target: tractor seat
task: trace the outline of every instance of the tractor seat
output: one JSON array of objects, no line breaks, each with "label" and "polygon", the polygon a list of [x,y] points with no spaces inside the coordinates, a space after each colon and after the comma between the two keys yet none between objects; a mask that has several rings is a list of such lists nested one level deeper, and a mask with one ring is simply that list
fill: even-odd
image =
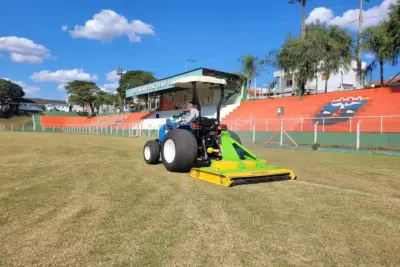
[{"label": "tractor seat", "polygon": [[200,122],[200,118],[195,118],[197,119],[193,122],[196,123],[200,124],[200,126],[205,127],[210,127],[216,125],[217,120],[213,118],[203,117],[201,117],[201,125]]}]

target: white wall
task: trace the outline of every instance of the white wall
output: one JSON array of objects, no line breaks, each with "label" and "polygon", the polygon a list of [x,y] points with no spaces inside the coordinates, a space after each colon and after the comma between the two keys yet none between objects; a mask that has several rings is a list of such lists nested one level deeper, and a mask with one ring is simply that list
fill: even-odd
[{"label": "white wall", "polygon": [[[354,89],[357,85],[357,64],[355,60],[353,60],[350,66],[348,72],[341,68],[338,73],[331,74],[328,80],[328,92],[332,92],[345,89]],[[287,86],[287,81],[292,79],[292,74],[288,74],[281,71],[277,71],[273,74],[275,78],[279,78],[278,84],[276,90],[278,93],[282,93],[282,85],[285,93],[291,93],[294,87],[290,86]],[[306,89],[310,90],[311,93],[315,93],[316,88],[318,88],[318,92],[325,92],[325,80],[322,80],[322,72],[317,73],[318,80],[318,84],[315,79],[308,81],[306,85]],[[295,73],[295,80],[292,82],[295,89],[295,81],[298,75]],[[363,62],[362,64],[362,68],[365,69],[367,63]],[[340,71],[344,72],[343,73],[343,86],[342,83],[342,75]]]},{"label": "white wall", "polygon": [[38,104],[34,103],[20,102],[19,105],[19,110],[22,111],[28,111],[37,112],[41,111],[41,110]]}]

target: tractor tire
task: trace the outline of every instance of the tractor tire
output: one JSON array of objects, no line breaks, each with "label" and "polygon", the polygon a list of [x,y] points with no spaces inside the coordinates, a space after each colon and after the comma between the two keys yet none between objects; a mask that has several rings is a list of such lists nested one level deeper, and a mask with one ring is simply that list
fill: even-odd
[{"label": "tractor tire", "polygon": [[161,147],[161,156],[165,167],[168,171],[173,172],[189,172],[194,166],[196,162],[198,154],[198,147],[197,142],[193,134],[187,130],[181,129],[175,129],[168,132],[163,141]]},{"label": "tractor tire", "polygon": [[147,164],[149,164],[153,165],[158,163],[160,158],[160,147],[159,142],[158,142],[155,140],[151,140],[146,142],[143,149],[143,153],[144,159]]},{"label": "tractor tire", "polygon": [[235,132],[228,130],[230,137],[240,144],[242,144],[240,137],[235,133]]}]

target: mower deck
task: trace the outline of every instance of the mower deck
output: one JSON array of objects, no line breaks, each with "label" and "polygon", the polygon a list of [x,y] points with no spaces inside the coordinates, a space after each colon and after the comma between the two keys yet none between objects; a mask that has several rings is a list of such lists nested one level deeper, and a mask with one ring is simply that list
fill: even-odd
[{"label": "mower deck", "polygon": [[287,180],[293,180],[297,178],[292,171],[279,166],[273,166],[265,164],[264,161],[259,162],[250,160],[234,161],[221,160],[219,161],[213,161],[211,167],[192,168],[188,175],[193,178],[199,179],[216,184],[228,187],[235,185],[265,182]]}]

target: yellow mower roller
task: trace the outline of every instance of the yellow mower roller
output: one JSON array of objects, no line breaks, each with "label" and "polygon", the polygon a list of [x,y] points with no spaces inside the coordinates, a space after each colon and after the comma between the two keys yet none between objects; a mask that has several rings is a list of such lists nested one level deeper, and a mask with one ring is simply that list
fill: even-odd
[{"label": "yellow mower roller", "polygon": [[[226,125],[220,124],[220,111],[224,98],[224,89],[227,84],[227,80],[209,76],[188,76],[175,81],[174,86],[183,89],[192,89],[193,95],[193,103],[198,106],[199,116],[195,121],[189,123],[168,121],[160,129],[158,139],[147,141],[144,146],[143,151],[144,160],[148,164],[157,164],[161,156],[165,168],[171,172],[189,172],[190,177],[225,186],[283,180],[292,180],[297,179],[293,171],[282,167],[269,165],[267,161],[260,159],[241,144],[241,140],[237,134],[227,129]],[[217,114],[216,118],[201,117],[201,108],[196,91],[200,88],[212,89],[219,88],[221,92],[221,97],[217,106]]]}]

